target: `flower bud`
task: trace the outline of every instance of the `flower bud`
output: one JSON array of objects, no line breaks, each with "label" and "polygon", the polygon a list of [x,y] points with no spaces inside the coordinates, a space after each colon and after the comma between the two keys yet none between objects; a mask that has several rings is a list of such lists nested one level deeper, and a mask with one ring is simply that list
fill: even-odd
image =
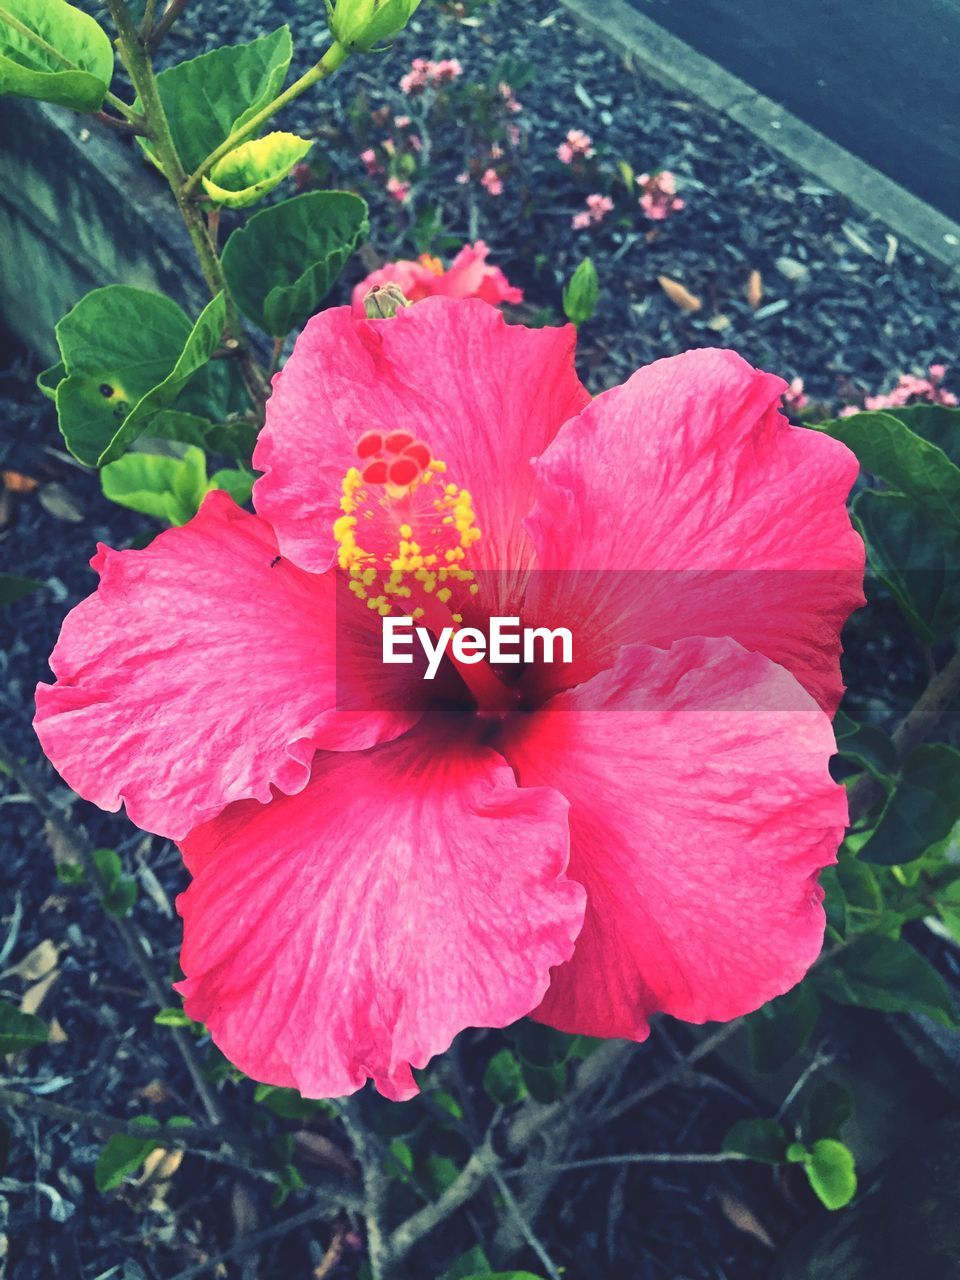
[{"label": "flower bud", "polygon": [[390,283],[373,287],[365,296],[363,302],[366,316],[371,319],[393,318],[399,310],[413,305],[406,297],[398,285]]},{"label": "flower bud", "polygon": [[366,52],[393,39],[405,26],[421,0],[326,0],[329,28],[332,35],[348,52]]},{"label": "flower bud", "polygon": [[563,309],[568,319],[578,328],[591,318],[596,308],[599,295],[599,285],[597,273],[592,260],[588,257],[582,260],[563,290]]}]

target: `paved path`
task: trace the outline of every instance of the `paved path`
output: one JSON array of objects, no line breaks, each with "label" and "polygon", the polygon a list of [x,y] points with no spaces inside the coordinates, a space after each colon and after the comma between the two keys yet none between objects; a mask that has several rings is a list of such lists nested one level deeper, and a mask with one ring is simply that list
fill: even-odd
[{"label": "paved path", "polygon": [[960,221],[960,0],[628,0],[636,10],[675,35],[952,218]]}]

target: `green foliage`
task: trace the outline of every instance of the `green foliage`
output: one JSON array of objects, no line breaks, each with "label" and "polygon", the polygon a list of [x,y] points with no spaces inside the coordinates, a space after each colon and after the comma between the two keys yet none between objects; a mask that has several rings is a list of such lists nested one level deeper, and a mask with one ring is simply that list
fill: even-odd
[{"label": "green foliage", "polygon": [[108,913],[116,917],[121,917],[129,913],[136,901],[138,893],[136,881],[123,873],[122,864],[116,852],[110,849],[95,849],[91,857],[96,867],[100,884],[103,904]]},{"label": "green foliage", "polygon": [[41,100],[82,111],[95,111],[101,107],[113,76],[114,56],[110,39],[94,19],[64,0],[3,0],[0,4],[0,94],[14,94]]},{"label": "green foliage", "polygon": [[347,192],[307,192],[255,213],[245,226],[234,231],[225,245],[222,261],[226,279],[240,309],[252,321],[274,337],[283,337],[316,311],[359,241],[368,234],[367,205],[357,196]]},{"label": "green foliage", "polygon": [[725,1137],[723,1144],[723,1151],[741,1154],[762,1163],[779,1164],[785,1160],[789,1140],[783,1126],[771,1119],[758,1117],[743,1120],[734,1124]]},{"label": "green foliage", "polygon": [[0,607],[14,603],[37,590],[44,585],[42,581],[30,577],[14,574],[1,573],[0,578]]},{"label": "green foliage", "polygon": [[820,1016],[820,1001],[812,986],[806,983],[802,983],[785,995],[767,1003],[747,1019],[753,1067],[761,1073],[772,1073],[780,1070],[806,1046]]},{"label": "green foliage", "polygon": [[930,744],[916,747],[904,762],[895,788],[886,803],[876,827],[858,852],[865,861],[887,865],[908,863],[923,856],[931,846],[946,838],[960,818],[960,752],[943,744]]},{"label": "green foliage", "polygon": [[0,1001],[0,1055],[23,1051],[46,1043],[48,1038],[48,1027],[37,1015],[23,1013],[14,1006],[4,1001]]},{"label": "green foliage", "polygon": [[857,1190],[857,1179],[854,1157],[848,1148],[838,1140],[826,1138],[815,1141],[809,1150],[798,1144],[792,1144],[789,1153],[790,1162],[802,1164],[812,1189],[827,1209],[834,1210],[844,1207],[853,1199]]},{"label": "green foliage", "polygon": [[587,257],[582,260],[563,289],[562,299],[565,316],[578,328],[588,321],[594,314],[599,297],[599,282],[596,269],[591,259]]},{"label": "green foliage", "polygon": [[306,155],[314,143],[291,133],[273,132],[262,138],[248,141],[231,151],[212,167],[208,176],[203,175],[202,184],[207,195],[215,204],[233,208],[242,208],[252,205],[276,187]]},{"label": "green foliage", "polygon": [[948,529],[960,530],[960,468],[945,447],[952,433],[960,441],[960,410],[931,406],[915,406],[904,409],[865,412],[821,424],[816,428],[849,445],[864,469],[881,479],[892,489],[911,498],[920,505],[928,518]]},{"label": "green foliage", "polygon": [[70,452],[87,465],[102,465],[119,457],[126,447],[148,431],[163,434],[162,414],[207,361],[220,341],[224,326],[224,300],[221,294],[212,299],[193,326],[180,306],[163,295],[128,286],[112,285],[90,292],[58,323],[56,331],[66,376],[56,387],[56,401],[60,427]]},{"label": "green foliage", "polygon": [[874,725],[857,723],[841,710],[837,712],[834,722],[838,753],[846,759],[867,770],[878,779],[887,780],[897,769],[896,751],[890,736]]},{"label": "green foliage", "polygon": [[216,489],[225,490],[241,505],[250,499],[254,477],[252,473],[233,469],[220,470],[208,479],[205,454],[198,446],[188,446],[180,456],[131,452],[104,467],[100,474],[104,494],[118,504],[176,525],[182,525],[194,516],[206,495]]},{"label": "green foliage", "polygon": [[837,1138],[842,1128],[852,1115],[853,1109],[852,1099],[848,1090],[835,1081],[827,1081],[812,1092],[807,1104],[807,1121],[805,1127],[805,1133],[808,1140],[813,1142],[825,1138]]},{"label": "green foliage", "polygon": [[487,1094],[495,1103],[505,1106],[511,1106],[522,1100],[527,1091],[524,1081],[522,1068],[514,1053],[508,1048],[504,1048],[494,1055],[488,1064],[483,1077],[483,1085]]},{"label": "green foliage", "polygon": [[171,1007],[158,1011],[154,1016],[154,1024],[163,1026],[181,1028],[192,1028],[196,1026],[192,1019],[180,1008]]},{"label": "green foliage", "polygon": [[217,48],[160,72],[156,81],[177,153],[185,170],[190,174],[235,130],[261,111],[280,92],[290,63],[293,47],[289,28],[285,25],[247,44]]},{"label": "green foliage", "polygon": [[943,980],[930,963],[906,942],[892,937],[865,935],[843,949],[836,958],[815,970],[813,980],[821,994],[840,1004],[854,1005],[891,1012],[921,1011],[946,1026],[957,1026],[957,1016],[950,994]]},{"label": "green foliage", "polygon": [[258,1084],[254,1092],[254,1101],[265,1106],[276,1115],[288,1119],[304,1120],[315,1114],[324,1105],[315,1101],[303,1098],[296,1089]]},{"label": "green foliage", "polygon": [[932,523],[912,499],[897,493],[864,490],[857,498],[853,508],[854,518],[867,546],[870,565],[887,586],[923,642],[931,644],[953,633],[960,625],[960,533]]}]

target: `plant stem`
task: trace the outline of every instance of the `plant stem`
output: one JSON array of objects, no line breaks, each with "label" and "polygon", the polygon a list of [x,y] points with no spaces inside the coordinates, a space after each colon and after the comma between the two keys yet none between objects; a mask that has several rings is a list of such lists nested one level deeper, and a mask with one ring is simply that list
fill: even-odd
[{"label": "plant stem", "polygon": [[271,117],[314,85],[333,74],[343,63],[348,55],[346,49],[335,41],[325,52],[319,61],[243,125],[235,130],[207,156],[185,182],[182,191],[184,197],[190,197],[199,185],[202,177],[216,162],[242,142],[256,133]]},{"label": "plant stem", "polygon": [[560,1172],[607,1166],[617,1166],[629,1164],[704,1164],[733,1162],[749,1160],[749,1156],[736,1152],[700,1153],[685,1153],[653,1152],[616,1155],[585,1159],[544,1166],[552,1171]]},{"label": "plant stem", "polygon": [[147,42],[149,48],[153,49],[159,44],[186,8],[190,0],[171,0],[149,37]]},{"label": "plant stem", "polygon": [[387,1242],[386,1259],[388,1268],[403,1259],[419,1240],[437,1227],[472,1197],[487,1178],[496,1159],[488,1136],[481,1146],[472,1155],[454,1182],[442,1193],[438,1199],[412,1215],[394,1231]]},{"label": "plant stem", "polygon": [[147,119],[156,159],[170,186],[198,258],[205,279],[212,295],[222,292],[226,301],[227,321],[226,335],[239,341],[240,369],[249,395],[258,412],[262,411],[269,389],[262,372],[244,339],[242,322],[235,302],[226,281],[219,258],[199,208],[187,196],[184,190],[185,173],[175,146],[147,47],[135,28],[125,0],[106,0],[118,32],[118,47]]}]

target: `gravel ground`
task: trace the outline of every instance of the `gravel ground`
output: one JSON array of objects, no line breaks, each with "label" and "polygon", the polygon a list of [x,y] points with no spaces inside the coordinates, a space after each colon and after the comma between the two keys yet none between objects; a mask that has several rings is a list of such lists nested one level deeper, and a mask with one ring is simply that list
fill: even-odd
[{"label": "gravel ground", "polygon": [[[331,185],[356,186],[372,203],[373,248],[384,258],[430,249],[445,252],[478,235],[535,307],[559,309],[560,286],[586,252],[594,256],[603,286],[600,310],[583,332],[583,370],[595,390],[620,379],[642,362],[692,346],[728,344],[759,365],[804,378],[812,393],[830,402],[887,385],[894,373],[950,357],[960,306],[916,253],[895,244],[836,195],[812,186],[736,127],[632,74],[545,0],[503,0],[476,8],[477,28],[425,5],[399,47],[340,75],[325,94],[297,103],[283,123],[319,136]],[[166,1028],[155,1027],[115,932],[87,892],[62,888],[54,873],[55,848],[33,808],[10,787],[0,798],[0,832],[16,909],[1,922],[0,998],[19,1000],[28,981],[4,970],[45,940],[58,947],[58,977],[42,1012],[57,1019],[66,1038],[10,1073],[56,1100],[127,1116],[147,1109],[163,1118],[190,1109],[191,1086]],[[158,1202],[151,1187],[101,1196],[92,1187],[92,1163],[101,1144],[89,1134],[27,1119],[0,1190],[9,1198],[12,1277],[170,1277],[206,1252],[230,1246],[239,1231],[277,1220],[266,1191],[189,1157]],[[98,539],[123,546],[144,531],[145,523],[102,500],[97,480],[61,456],[51,410],[34,392],[25,363],[8,345],[0,358],[0,409],[11,428],[0,448],[0,465],[41,480],[36,492],[8,499],[0,517],[0,559],[47,585],[0,615],[0,711],[27,758],[38,754],[28,725],[35,682],[48,677],[46,661],[64,613],[94,585],[86,563]],[[810,1207],[786,1211],[765,1170],[655,1175],[642,1171],[571,1178],[547,1218],[552,1246],[573,1275],[699,1280],[766,1275],[770,1254],[735,1208],[745,1202],[779,1244]],[[408,206],[401,208],[365,176],[358,151],[380,136],[368,113],[387,104],[396,115],[412,106],[395,88],[413,56],[460,58],[467,80],[512,79],[524,108],[515,118],[524,134],[499,198],[454,181],[477,142],[442,105],[428,121],[430,160]],[[591,132],[604,166],[626,158],[636,171],[667,166],[677,173],[687,207],[649,240],[647,224],[625,206],[593,233],[572,234],[569,221],[590,191],[605,189],[594,171],[578,177],[555,160],[554,149],[570,127]],[[137,915],[164,978],[174,964],[180,928],[168,905],[184,881],[176,852],[59,791],[55,792],[98,844],[115,847],[142,882]],[[174,59],[290,21],[302,69],[325,42],[320,3],[275,3],[265,24],[261,6],[195,0],[169,51]],[[710,1151],[745,1104],[724,1091],[670,1093],[612,1138],[634,1148],[675,1145]],[[880,696],[891,663],[905,695],[921,675],[919,655],[885,612],[862,616],[851,632],[864,703]],[[266,1251],[261,1276],[308,1275],[330,1234],[316,1227]],[[656,283],[660,274],[680,281],[705,302],[694,315],[677,310]],[[248,1125],[250,1085],[227,1085],[227,1109]],[[750,271],[763,275],[763,299],[754,310],[743,295]],[[422,217],[436,203],[441,225],[430,239]],[[643,1057],[641,1076],[669,1052],[662,1044]],[[335,1274],[355,1276],[359,1259],[351,1254]],[[356,264],[340,288],[341,298],[360,272]]]},{"label": "gravel ground", "polygon": [[[499,0],[474,8],[477,27],[464,24],[430,4],[423,6],[404,36],[387,55],[354,61],[318,92],[298,100],[284,116],[284,126],[320,137],[313,154],[329,167],[323,181],[357,187],[371,203],[372,244],[386,259],[430,248],[418,223],[428,209],[439,209],[438,245],[454,247],[479,234],[531,304],[560,310],[560,287],[586,253],[594,257],[603,290],[599,312],[584,331],[586,372],[597,389],[622,379],[641,363],[694,346],[725,345],[785,377],[803,376],[809,392],[828,401],[857,398],[854,390],[881,390],[895,372],[955,358],[960,298],[946,291],[926,261],[836,194],[807,180],[738,126],[630,71],[609,48],[578,30],[564,10],[546,0]],[[429,157],[424,178],[415,180],[410,206],[401,208],[366,176],[358,152],[391,131],[370,126],[369,110],[385,106],[419,120],[420,103],[398,92],[398,82],[414,56],[460,59],[464,82],[531,79],[516,91],[524,109],[513,118],[524,135],[499,197],[455,183],[467,156],[480,153],[480,139],[459,110],[438,110],[427,120]],[[227,40],[246,40],[286,20],[294,33],[296,70],[305,69],[325,43],[325,26],[316,0],[279,0],[268,9],[225,0],[196,0],[169,51],[175,60]],[[650,225],[624,193],[616,213],[595,230],[573,234],[569,223],[589,192],[609,189],[599,170],[613,170],[624,159],[635,171],[673,169],[687,206],[647,240]],[[570,128],[586,129],[598,154],[581,178],[556,160],[555,149]],[[695,315],[677,310],[656,282],[661,274],[680,281],[704,303]],[[751,272],[761,272],[764,297],[754,310],[743,295]]]}]

